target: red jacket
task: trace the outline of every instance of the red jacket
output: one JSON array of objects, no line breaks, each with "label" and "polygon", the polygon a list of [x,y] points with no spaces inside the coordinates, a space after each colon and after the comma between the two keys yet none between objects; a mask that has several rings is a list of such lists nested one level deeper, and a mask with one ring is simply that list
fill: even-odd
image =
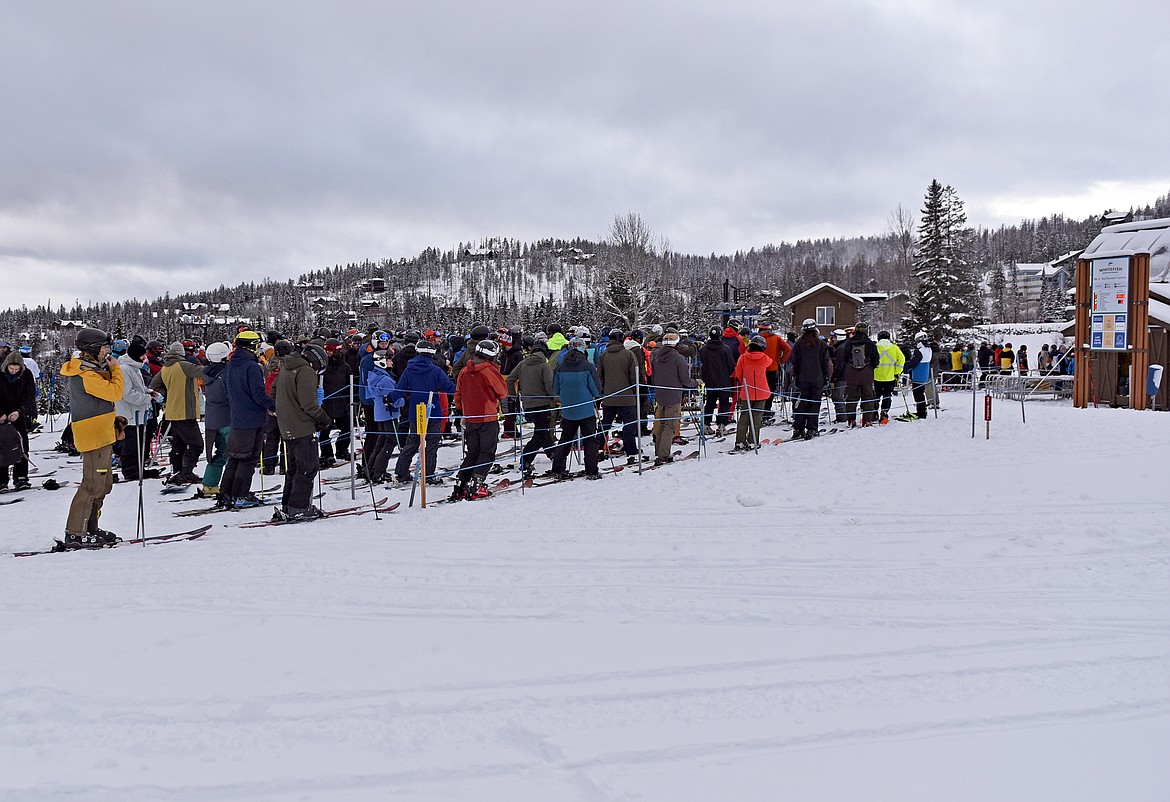
[{"label": "red jacket", "polygon": [[461,410],[467,423],[474,424],[493,422],[498,418],[499,400],[508,396],[506,384],[495,362],[474,358],[459,372],[453,406]]},{"label": "red jacket", "polygon": [[[771,395],[766,375],[770,361],[766,352],[749,350],[740,357],[733,372],[733,376],[737,384],[736,398],[754,401],[766,400]],[[745,396],[745,383],[747,395]]]}]

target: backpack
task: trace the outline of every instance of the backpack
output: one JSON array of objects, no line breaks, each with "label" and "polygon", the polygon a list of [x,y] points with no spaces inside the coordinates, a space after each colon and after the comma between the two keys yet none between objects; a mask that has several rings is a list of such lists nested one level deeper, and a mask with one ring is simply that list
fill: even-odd
[{"label": "backpack", "polygon": [[855,369],[861,370],[866,368],[868,361],[866,353],[866,348],[865,344],[854,344],[851,347],[850,365]]},{"label": "backpack", "polygon": [[0,467],[6,469],[19,463],[25,459],[21,435],[14,424],[1,424],[0,429]]}]

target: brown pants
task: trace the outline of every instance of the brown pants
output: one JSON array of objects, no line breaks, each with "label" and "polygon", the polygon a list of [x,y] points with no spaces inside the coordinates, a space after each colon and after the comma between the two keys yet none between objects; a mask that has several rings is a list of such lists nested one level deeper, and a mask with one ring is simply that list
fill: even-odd
[{"label": "brown pants", "polygon": [[83,473],[82,478],[71,504],[66,526],[66,534],[83,534],[98,529],[98,520],[104,499],[112,491],[113,477],[111,466],[112,446],[108,445],[92,451],[83,452]]},{"label": "brown pants", "polygon": [[655,456],[660,459],[665,459],[671,456],[676,427],[681,415],[681,401],[680,403],[668,405],[656,404],[655,419],[653,430],[653,439],[655,450]]}]

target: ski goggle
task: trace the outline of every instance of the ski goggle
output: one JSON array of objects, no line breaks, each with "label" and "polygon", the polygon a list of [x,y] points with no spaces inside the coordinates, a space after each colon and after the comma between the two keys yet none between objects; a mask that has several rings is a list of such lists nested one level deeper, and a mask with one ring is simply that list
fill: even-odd
[{"label": "ski goggle", "polygon": [[378,336],[378,340],[381,342],[388,342],[392,339],[390,333],[383,333]]}]

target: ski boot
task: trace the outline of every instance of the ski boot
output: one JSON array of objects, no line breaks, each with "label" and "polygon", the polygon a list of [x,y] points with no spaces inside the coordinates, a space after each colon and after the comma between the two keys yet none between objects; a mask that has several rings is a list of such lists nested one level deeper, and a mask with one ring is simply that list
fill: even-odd
[{"label": "ski boot", "polygon": [[489,497],[491,493],[486,484],[479,482],[467,492],[467,500],[476,500]]}]

